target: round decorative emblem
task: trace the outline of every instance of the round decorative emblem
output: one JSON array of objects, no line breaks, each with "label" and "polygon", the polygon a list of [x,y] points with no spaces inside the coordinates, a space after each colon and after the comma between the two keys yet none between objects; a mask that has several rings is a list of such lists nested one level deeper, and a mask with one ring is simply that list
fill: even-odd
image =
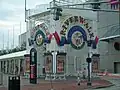
[{"label": "round decorative emblem", "polygon": [[89,37],[94,38],[95,38],[94,32],[92,28],[92,26],[93,22],[91,20],[83,18],[82,16],[71,16],[65,20],[61,26],[62,28],[60,32],[61,38],[62,36],[67,37],[67,43],[64,44],[68,44],[70,43],[73,48],[79,50],[82,48],[89,39]]},{"label": "round decorative emblem", "polygon": [[74,26],[69,30],[68,35],[68,40],[73,48],[78,49],[84,48],[83,47],[85,44],[85,42],[87,38],[86,31],[85,33],[84,29],[79,26]]},{"label": "round decorative emblem", "polygon": [[36,33],[35,38],[36,45],[41,46],[44,42],[45,34],[40,30],[39,29]]},{"label": "round decorative emblem", "polygon": [[71,38],[71,40],[72,44],[71,42],[72,47],[76,48],[77,49],[81,49],[84,45],[85,44],[83,38],[82,34],[80,34],[82,33],[77,31],[75,32],[74,32]]}]

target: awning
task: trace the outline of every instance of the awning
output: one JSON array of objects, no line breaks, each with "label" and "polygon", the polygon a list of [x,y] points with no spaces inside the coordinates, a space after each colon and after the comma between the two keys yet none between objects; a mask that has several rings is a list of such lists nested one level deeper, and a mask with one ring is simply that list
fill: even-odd
[{"label": "awning", "polygon": [[107,42],[111,39],[118,38],[120,37],[120,35],[114,35],[116,36],[111,36],[103,38],[98,39],[101,41],[105,41]]},{"label": "awning", "polygon": [[27,55],[27,50],[23,51],[13,53],[0,56],[0,60],[3,59],[13,58],[18,57],[23,57],[26,53]]},{"label": "awning", "polygon": [[119,38],[120,36],[120,26],[119,25],[115,25],[115,26],[110,27],[110,29],[104,34],[102,38],[98,39],[101,41],[104,41],[109,42],[110,38],[111,39]]}]

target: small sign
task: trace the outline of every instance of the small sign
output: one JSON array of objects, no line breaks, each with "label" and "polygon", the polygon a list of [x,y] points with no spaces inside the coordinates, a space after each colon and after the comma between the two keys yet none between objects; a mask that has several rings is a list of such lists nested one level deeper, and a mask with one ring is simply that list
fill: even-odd
[{"label": "small sign", "polygon": [[25,60],[25,72],[28,73],[30,72],[30,54],[26,54],[25,56],[24,54]]},{"label": "small sign", "polygon": [[57,62],[56,60],[57,65],[56,69],[57,67],[57,73],[61,74],[64,73],[65,73],[65,64],[66,58],[66,54],[60,54],[60,52],[57,56],[57,60],[56,58]]},{"label": "small sign", "polygon": [[52,54],[46,54],[45,57],[45,73],[52,73],[52,68],[53,58]]},{"label": "small sign", "polygon": [[99,68],[100,60],[99,54],[93,54],[92,59],[92,72],[95,73],[99,72]]}]

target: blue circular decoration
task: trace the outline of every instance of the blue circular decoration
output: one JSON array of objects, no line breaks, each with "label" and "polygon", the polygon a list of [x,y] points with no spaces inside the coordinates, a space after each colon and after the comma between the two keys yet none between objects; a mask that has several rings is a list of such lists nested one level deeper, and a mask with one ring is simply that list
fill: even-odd
[{"label": "blue circular decoration", "polygon": [[35,41],[37,46],[40,46],[44,43],[45,35],[41,30],[38,30],[35,35]]},{"label": "blue circular decoration", "polygon": [[76,49],[80,49],[83,48],[84,44],[85,46],[85,41],[87,41],[87,36],[85,31],[82,27],[78,26],[74,26],[71,28],[70,29],[67,36],[68,38],[68,42],[70,42],[71,46]]}]

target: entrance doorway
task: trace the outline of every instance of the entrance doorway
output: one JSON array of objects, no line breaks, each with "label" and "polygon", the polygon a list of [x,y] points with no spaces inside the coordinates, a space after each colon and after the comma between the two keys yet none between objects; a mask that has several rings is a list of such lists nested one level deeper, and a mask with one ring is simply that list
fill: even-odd
[{"label": "entrance doorway", "polygon": [[114,62],[114,73],[120,73],[120,62]]}]

